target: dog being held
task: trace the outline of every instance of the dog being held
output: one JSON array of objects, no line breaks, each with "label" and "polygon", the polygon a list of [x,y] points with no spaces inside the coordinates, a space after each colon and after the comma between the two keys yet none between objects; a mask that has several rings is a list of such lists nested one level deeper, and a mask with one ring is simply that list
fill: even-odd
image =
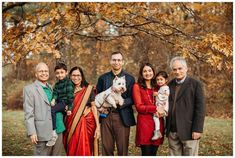
[{"label": "dog being held", "polygon": [[107,107],[112,107],[117,108],[117,104],[122,105],[123,105],[124,101],[124,100],[121,95],[122,93],[126,91],[126,83],[125,76],[121,77],[115,77],[113,81],[113,85],[111,87],[104,91],[96,95],[95,100],[95,104],[98,108]]}]

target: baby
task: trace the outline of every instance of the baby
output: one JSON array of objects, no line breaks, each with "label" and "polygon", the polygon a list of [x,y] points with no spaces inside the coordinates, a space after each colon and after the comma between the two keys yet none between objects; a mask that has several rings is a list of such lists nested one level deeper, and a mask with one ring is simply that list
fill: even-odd
[{"label": "baby", "polygon": [[[157,73],[156,77],[156,81],[159,88],[158,92],[154,93],[154,96],[156,96],[156,107],[157,105],[158,109],[160,108],[164,109],[165,113],[164,116],[167,116],[169,107],[168,97],[169,97],[170,92],[169,88],[166,83],[167,83],[167,80],[168,76],[166,72],[165,71],[161,71]],[[152,140],[157,140],[157,139],[162,137],[161,133],[160,132],[160,122],[158,117],[154,116],[153,115],[153,119],[155,124],[154,136],[153,134]]]}]

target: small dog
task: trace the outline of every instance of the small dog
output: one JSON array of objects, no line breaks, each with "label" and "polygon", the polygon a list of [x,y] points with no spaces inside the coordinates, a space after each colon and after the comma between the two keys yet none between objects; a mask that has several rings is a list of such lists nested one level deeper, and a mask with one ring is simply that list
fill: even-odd
[{"label": "small dog", "polygon": [[[123,105],[124,101],[124,100],[121,95],[122,93],[126,91],[126,83],[125,76],[121,77],[115,77],[113,81],[113,85],[111,87],[104,91],[96,95],[95,100],[95,104],[98,108],[103,107],[112,107],[117,108],[117,105],[115,104]],[[105,103],[107,104],[104,104]]]}]

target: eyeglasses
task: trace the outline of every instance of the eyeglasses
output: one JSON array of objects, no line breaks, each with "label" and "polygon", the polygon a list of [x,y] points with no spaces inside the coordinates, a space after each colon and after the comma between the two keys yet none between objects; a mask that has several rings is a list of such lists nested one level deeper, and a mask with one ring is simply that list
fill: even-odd
[{"label": "eyeglasses", "polygon": [[112,59],[113,62],[117,62],[115,61],[120,62],[123,60],[121,59]]},{"label": "eyeglasses", "polygon": [[75,78],[76,77],[81,77],[81,75],[77,75],[73,74],[75,75],[71,75],[71,77]]},{"label": "eyeglasses", "polygon": [[36,72],[40,73],[49,73],[49,71],[47,70],[41,70]]}]

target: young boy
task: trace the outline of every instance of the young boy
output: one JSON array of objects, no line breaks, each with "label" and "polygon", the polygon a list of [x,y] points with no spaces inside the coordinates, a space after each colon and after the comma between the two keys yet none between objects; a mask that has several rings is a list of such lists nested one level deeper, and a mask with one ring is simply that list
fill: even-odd
[{"label": "young boy", "polygon": [[71,115],[71,111],[74,97],[74,86],[72,82],[67,76],[68,72],[67,71],[67,66],[63,63],[58,63],[54,69],[56,77],[58,81],[55,84],[53,91],[53,95],[51,103],[51,111],[53,126],[53,133],[52,138],[48,141],[46,145],[49,146],[53,146],[55,143],[58,136],[57,137],[56,130],[56,113],[59,112],[65,112],[67,108],[65,107],[68,106],[67,115]]}]

